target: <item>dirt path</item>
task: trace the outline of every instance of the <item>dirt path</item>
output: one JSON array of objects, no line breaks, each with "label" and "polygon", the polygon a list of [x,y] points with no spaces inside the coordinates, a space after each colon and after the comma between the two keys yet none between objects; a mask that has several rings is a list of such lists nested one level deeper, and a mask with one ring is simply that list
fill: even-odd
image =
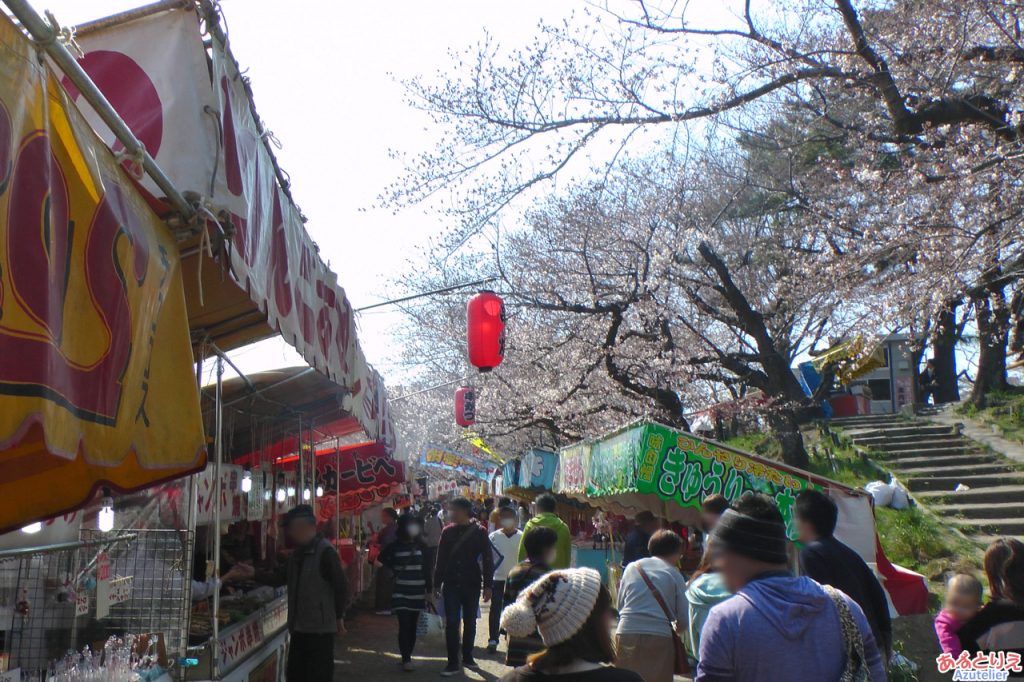
[{"label": "dirt path", "polygon": [[[375,682],[379,680],[393,680],[413,682],[424,680],[436,681],[441,679],[439,674],[446,664],[446,654],[443,643],[430,648],[418,642],[414,651],[414,661],[418,667],[415,672],[408,673],[401,670],[397,641],[397,623],[395,617],[379,616],[363,611],[350,618],[347,637],[336,649],[335,682]],[[476,659],[480,666],[478,670],[464,670],[464,676],[445,679],[495,682],[510,669],[504,665],[505,645],[503,641],[495,655],[486,654],[488,604],[482,606],[482,616],[478,622]],[[677,681],[684,682],[688,678],[676,677]]]},{"label": "dirt path", "polygon": [[[335,678],[336,682],[374,682],[378,680],[407,680],[413,682],[420,680],[440,680],[439,673],[445,666],[447,660],[443,643],[430,647],[418,642],[414,651],[414,661],[418,668],[415,672],[404,672],[401,668],[397,640],[397,620],[393,617],[375,615],[371,612],[360,612],[355,617],[351,617],[344,643],[338,646],[336,652]],[[504,664],[504,642],[496,655],[488,655],[485,650],[487,639],[486,624],[487,620],[487,605],[482,605],[483,616],[478,623],[478,630],[476,658],[481,667],[477,670],[465,670],[463,677],[449,678],[456,680],[481,680],[493,682],[509,670]]]}]

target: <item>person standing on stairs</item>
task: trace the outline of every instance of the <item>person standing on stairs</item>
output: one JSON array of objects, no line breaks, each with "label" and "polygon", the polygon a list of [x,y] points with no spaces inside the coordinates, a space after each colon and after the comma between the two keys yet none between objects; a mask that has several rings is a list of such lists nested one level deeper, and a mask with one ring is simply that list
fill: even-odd
[{"label": "person standing on stairs", "polygon": [[935,372],[934,359],[928,359],[925,364],[925,368],[921,373],[919,377],[920,381],[920,403],[927,405],[930,397],[937,405],[936,393],[939,387]]}]

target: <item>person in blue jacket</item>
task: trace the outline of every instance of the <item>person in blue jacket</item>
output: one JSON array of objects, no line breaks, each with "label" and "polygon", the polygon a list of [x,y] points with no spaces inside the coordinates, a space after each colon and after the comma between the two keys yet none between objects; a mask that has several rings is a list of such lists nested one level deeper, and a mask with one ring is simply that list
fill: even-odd
[{"label": "person in blue jacket", "polygon": [[721,516],[712,534],[713,563],[733,597],[712,608],[701,634],[696,682],[761,682],[765,680],[785,680],[789,682],[837,682],[848,679],[886,682],[885,666],[864,613],[854,600],[834,588],[827,588],[807,577],[794,577],[788,567],[788,540],[784,521],[772,498],[758,494],[747,494]]}]

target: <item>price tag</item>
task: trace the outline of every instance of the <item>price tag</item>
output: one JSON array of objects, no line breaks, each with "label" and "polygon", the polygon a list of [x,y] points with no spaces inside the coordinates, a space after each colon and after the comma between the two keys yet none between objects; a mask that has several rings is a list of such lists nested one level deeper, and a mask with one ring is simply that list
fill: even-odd
[{"label": "price tag", "polygon": [[76,594],[76,605],[75,616],[81,616],[88,615],[90,602],[88,592],[82,591]]}]

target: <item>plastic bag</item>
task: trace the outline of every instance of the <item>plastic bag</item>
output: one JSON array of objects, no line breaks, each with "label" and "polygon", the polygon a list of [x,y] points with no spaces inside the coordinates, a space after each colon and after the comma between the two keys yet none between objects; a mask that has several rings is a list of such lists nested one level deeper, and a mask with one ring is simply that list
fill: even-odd
[{"label": "plastic bag", "polygon": [[423,640],[429,642],[439,644],[445,641],[445,626],[443,618],[438,615],[432,604],[428,604],[427,609],[420,612],[417,624],[417,639]]},{"label": "plastic bag", "polygon": [[876,507],[887,507],[892,503],[894,495],[893,487],[889,484],[882,481],[872,481],[864,486],[866,491],[872,495]]},{"label": "plastic bag", "polygon": [[910,498],[909,493],[905,486],[897,480],[894,480],[889,484],[892,491],[892,498],[889,506],[895,509],[900,510],[909,508],[910,504]]}]

